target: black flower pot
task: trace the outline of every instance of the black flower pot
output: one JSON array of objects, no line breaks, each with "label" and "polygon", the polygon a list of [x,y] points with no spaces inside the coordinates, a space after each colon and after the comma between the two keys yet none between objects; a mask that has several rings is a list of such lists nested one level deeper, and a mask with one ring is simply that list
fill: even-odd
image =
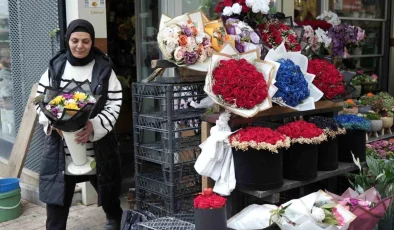
[{"label": "black flower pot", "polygon": [[356,130],[347,130],[345,135],[340,135],[338,138],[338,151],[339,161],[342,162],[347,162],[352,163],[353,159],[351,153],[353,153],[355,157],[355,158],[359,158],[362,163],[366,160],[366,131]]},{"label": "black flower pot", "polygon": [[277,153],[273,153],[269,151],[265,150],[258,150],[250,148],[246,151],[238,150],[233,149],[234,164],[235,170],[235,175],[238,189],[268,190],[273,189],[279,188],[284,184],[283,177],[283,151],[281,150]]},{"label": "black flower pot", "polygon": [[195,230],[227,230],[227,220],[226,209],[224,206],[223,208],[217,209],[196,209],[194,210],[195,222]]},{"label": "black flower pot", "polygon": [[318,171],[332,171],[338,169],[338,137],[333,138],[335,139],[328,139],[328,141],[324,142],[319,145],[318,146]]},{"label": "black flower pot", "polygon": [[299,181],[307,180],[311,180],[317,177],[318,153],[318,145],[308,144],[293,144],[288,150],[284,151],[284,166],[283,164],[284,170],[284,178],[292,180],[301,180]]}]

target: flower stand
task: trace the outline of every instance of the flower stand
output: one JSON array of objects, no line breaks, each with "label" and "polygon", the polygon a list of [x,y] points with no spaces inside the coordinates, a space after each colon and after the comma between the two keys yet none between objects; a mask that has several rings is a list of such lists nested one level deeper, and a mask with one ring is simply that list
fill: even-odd
[{"label": "flower stand", "polygon": [[290,148],[284,151],[284,165],[283,163],[284,171],[284,178],[292,180],[308,180],[315,179],[317,176],[318,154],[318,145],[308,144],[293,144]]},{"label": "flower stand", "polygon": [[328,139],[328,141],[324,142],[319,145],[318,146],[318,171],[330,171],[338,169],[338,137],[337,137],[333,139]]},{"label": "flower stand", "polygon": [[376,137],[380,136],[377,134],[382,130],[383,126],[383,121],[381,120],[371,120],[371,127],[372,125],[370,135],[372,134],[373,135]]},{"label": "flower stand", "polygon": [[391,129],[394,123],[394,118],[392,117],[383,117],[382,120],[383,124],[382,131],[382,133],[380,134],[385,135],[385,134],[386,129],[388,134],[392,134],[392,133]]},{"label": "flower stand", "polygon": [[366,158],[365,154],[366,148],[366,131],[356,130],[347,130],[346,134],[344,135],[340,135],[338,138],[338,158],[340,162],[347,162],[352,163],[353,159],[351,153],[353,153],[355,157],[360,159],[361,162],[364,162]]},{"label": "flower stand", "polygon": [[223,207],[219,209],[194,209],[195,225],[195,230],[227,230],[227,220],[226,207]]},{"label": "flower stand", "polygon": [[234,165],[235,171],[235,175],[237,183],[237,189],[245,189],[268,190],[279,188],[283,185],[283,150],[281,150],[277,153],[273,153],[269,151],[265,150],[258,150],[250,148],[246,151],[241,150],[237,150],[233,148]]}]

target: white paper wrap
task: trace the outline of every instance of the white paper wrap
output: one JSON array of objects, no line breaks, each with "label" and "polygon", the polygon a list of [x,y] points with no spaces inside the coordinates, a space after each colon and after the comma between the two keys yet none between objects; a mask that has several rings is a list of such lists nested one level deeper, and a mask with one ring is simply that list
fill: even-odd
[{"label": "white paper wrap", "polygon": [[222,113],[217,121],[215,126],[211,128],[209,138],[199,146],[202,150],[194,166],[195,169],[200,175],[209,177],[216,181],[213,191],[223,196],[229,196],[234,189],[236,184],[234,166],[234,161],[231,148],[228,142],[228,137],[233,133],[228,125],[228,122],[230,118],[230,113],[227,111]]},{"label": "white paper wrap", "polygon": [[212,87],[214,83],[212,79],[212,73],[217,63],[221,60],[229,60],[233,58],[244,59],[250,62],[256,60],[260,60],[260,54],[258,50],[254,50],[249,52],[242,53],[240,54],[237,50],[227,43],[223,48],[220,53],[212,55],[211,62],[205,82],[204,90],[211,99],[216,103],[235,114],[247,118],[252,117],[258,113],[258,112],[266,110],[272,107],[271,99],[277,91],[277,87],[273,84],[275,83],[276,73],[279,68],[280,64],[276,62],[272,61],[257,61],[256,63],[258,70],[262,72],[267,83],[268,89],[268,97],[260,104],[249,110],[245,109],[241,109],[232,107],[223,103],[223,101],[219,99],[219,97],[212,92]]},{"label": "white paper wrap", "polygon": [[[284,207],[290,204],[290,205],[286,210],[284,215],[278,220],[276,217],[272,220],[283,230],[346,230],[351,222],[357,217],[337,203],[336,207],[339,212],[344,218],[345,226],[332,226],[316,222],[312,217],[310,213],[315,203],[323,202],[326,203],[335,203],[329,195],[322,191],[313,193],[299,199],[292,200],[282,205]],[[235,216],[228,220],[227,224],[228,228],[239,230],[263,229],[269,226],[269,222],[271,215],[270,211],[278,209],[278,207],[273,205],[258,205],[254,204],[247,207]],[[295,225],[289,224],[289,221],[297,224]]]},{"label": "white paper wrap", "polygon": [[307,73],[308,65],[308,58],[299,52],[287,52],[283,42],[282,44],[275,49],[271,49],[265,57],[265,61],[269,61],[274,62],[280,59],[288,59],[294,62],[294,64],[298,65],[303,73],[305,78],[308,83],[308,87],[310,91],[310,97],[306,99],[300,104],[295,107],[292,107],[284,103],[277,100],[272,100],[277,104],[291,108],[295,110],[302,111],[311,110],[315,109],[315,102],[319,101],[323,97],[324,93],[317,88],[313,83],[315,75]]}]

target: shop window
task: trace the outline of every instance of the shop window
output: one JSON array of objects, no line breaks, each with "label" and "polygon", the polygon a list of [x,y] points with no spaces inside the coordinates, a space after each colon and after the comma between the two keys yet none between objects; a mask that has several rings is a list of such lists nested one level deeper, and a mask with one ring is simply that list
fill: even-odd
[{"label": "shop window", "polygon": [[12,149],[15,138],[15,124],[13,102],[11,68],[10,47],[9,26],[8,0],[0,0],[0,125],[0,157],[8,159]]}]

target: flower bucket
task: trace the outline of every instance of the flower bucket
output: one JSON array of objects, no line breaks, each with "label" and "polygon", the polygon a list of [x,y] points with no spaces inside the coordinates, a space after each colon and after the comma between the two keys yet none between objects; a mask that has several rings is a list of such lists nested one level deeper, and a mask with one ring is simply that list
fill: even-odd
[{"label": "flower bucket", "polygon": [[75,141],[76,137],[76,134],[82,131],[82,129],[79,130],[74,132],[62,132],[65,141],[69,150],[72,160],[72,162],[67,166],[67,170],[72,174],[77,175],[82,175],[87,173],[91,171],[93,169],[89,166],[93,158],[88,158],[87,155],[86,145],[84,144],[79,144]]},{"label": "flower bucket", "polygon": [[318,146],[318,171],[330,171],[338,169],[338,137],[337,137],[333,139],[328,139],[328,141],[324,142],[319,145]]},{"label": "flower bucket", "polygon": [[308,180],[315,179],[317,176],[318,154],[318,145],[308,144],[293,144],[290,148],[284,151],[284,163],[283,168],[284,174],[284,178],[292,180]]},{"label": "flower bucket", "polygon": [[221,207],[223,208],[215,209],[194,209],[195,223],[195,230],[227,230],[227,220],[226,207]]},{"label": "flower bucket", "polygon": [[16,190],[20,188],[19,183],[19,179],[17,178],[2,178],[4,179],[0,179],[0,193],[6,193],[11,191]]},{"label": "flower bucket", "polygon": [[267,150],[258,150],[250,148],[246,151],[241,150],[237,150],[233,147],[234,166],[235,170],[235,174],[237,185],[237,189],[269,190],[279,188],[283,185],[283,151],[281,148],[278,153],[273,153]]},{"label": "flower bucket", "polygon": [[361,162],[365,162],[366,158],[366,131],[358,130],[347,130],[346,134],[338,136],[338,153],[339,161],[342,162],[347,162],[352,163],[353,159],[351,153],[353,153],[355,157],[360,159]]},{"label": "flower bucket", "polygon": [[18,217],[22,214],[21,199],[21,192],[20,187],[16,189],[5,193],[0,193],[0,223],[3,222],[7,221],[12,220]]}]

